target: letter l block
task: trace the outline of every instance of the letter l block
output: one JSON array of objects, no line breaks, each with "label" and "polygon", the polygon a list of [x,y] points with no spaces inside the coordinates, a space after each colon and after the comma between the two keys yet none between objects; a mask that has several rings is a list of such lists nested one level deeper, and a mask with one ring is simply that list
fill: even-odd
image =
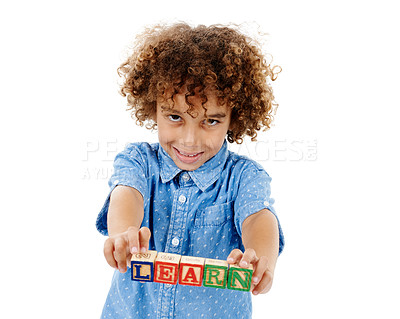
[{"label": "letter l block", "polygon": [[131,279],[135,281],[153,281],[154,275],[154,262],[157,255],[157,251],[152,251],[150,250],[145,253],[137,253],[132,255],[131,262]]}]

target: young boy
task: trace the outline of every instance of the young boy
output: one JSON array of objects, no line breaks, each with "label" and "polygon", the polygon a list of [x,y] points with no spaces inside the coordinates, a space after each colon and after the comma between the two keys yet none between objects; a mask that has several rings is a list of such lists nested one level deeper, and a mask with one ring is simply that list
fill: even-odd
[{"label": "young boy", "polygon": [[97,219],[97,230],[110,237],[105,241],[104,252],[107,262],[116,269],[103,312],[102,318],[251,318],[251,293],[225,289],[131,281],[126,265],[133,253],[148,249],[177,254],[227,260],[229,264],[237,264],[246,269],[251,263],[254,270],[251,289],[253,295],[265,293],[271,288],[276,261],[284,245],[283,236],[272,205],[274,201],[270,197],[270,177],[258,163],[229,151],[226,140],[241,143],[244,135],[250,135],[254,141],[258,130],[271,126],[274,97],[268,79],[275,80],[274,68],[267,64],[260,50],[251,40],[234,29],[222,26],[192,27],[182,23],[169,26],[158,26],[148,30],[139,37],[133,53],[118,71],[125,78],[120,92],[126,97],[133,114],[141,126],[147,120],[147,127],[157,128],[159,144],[139,143],[130,144],[115,158],[114,173],[109,182],[110,193]]}]

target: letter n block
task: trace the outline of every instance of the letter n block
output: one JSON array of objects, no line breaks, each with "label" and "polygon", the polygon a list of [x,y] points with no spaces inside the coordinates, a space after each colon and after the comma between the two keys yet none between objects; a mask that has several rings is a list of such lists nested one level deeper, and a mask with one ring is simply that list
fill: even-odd
[{"label": "letter n block", "polygon": [[202,285],[205,258],[186,256],[182,256],[180,263],[179,278],[179,284],[183,285],[200,286]]},{"label": "letter n block", "polygon": [[226,287],[227,276],[228,272],[228,264],[225,260],[207,259],[205,261],[204,273],[203,286],[208,287],[218,288],[222,288],[222,289]]},{"label": "letter n block", "polygon": [[228,275],[228,286],[227,284],[228,289],[244,291],[249,291],[251,286],[251,282],[253,271],[253,266],[251,265],[247,268],[241,268],[237,265],[230,265]]},{"label": "letter n block", "polygon": [[163,253],[159,252],[157,256],[155,261],[154,276],[154,282],[156,282],[176,285],[177,284],[179,268],[179,263],[182,255],[167,253]]},{"label": "letter n block", "polygon": [[131,262],[131,268],[132,274],[131,279],[137,281],[153,281],[154,273],[154,263],[157,255],[157,251],[152,251],[150,250],[145,253],[137,253],[132,255]]}]

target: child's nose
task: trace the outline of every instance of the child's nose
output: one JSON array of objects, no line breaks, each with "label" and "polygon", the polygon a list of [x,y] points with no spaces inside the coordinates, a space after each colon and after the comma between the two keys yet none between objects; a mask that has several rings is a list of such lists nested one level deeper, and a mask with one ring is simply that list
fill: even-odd
[{"label": "child's nose", "polygon": [[183,132],[183,136],[181,137],[185,146],[193,146],[197,144],[198,144],[199,140],[197,139],[199,138],[198,134],[198,130],[195,129],[197,128],[187,126],[184,130]]}]

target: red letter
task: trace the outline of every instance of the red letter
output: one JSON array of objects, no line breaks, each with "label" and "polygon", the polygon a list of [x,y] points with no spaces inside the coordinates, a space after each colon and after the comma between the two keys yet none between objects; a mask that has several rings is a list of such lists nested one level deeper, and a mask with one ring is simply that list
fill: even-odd
[{"label": "red letter", "polygon": [[189,267],[189,268],[184,279],[182,280],[185,282],[187,282],[198,283],[199,281],[196,277],[194,270],[194,268],[193,267]]},{"label": "red letter", "polygon": [[161,264],[159,266],[159,275],[158,279],[160,280],[167,281],[172,281],[173,279],[174,267]]}]

